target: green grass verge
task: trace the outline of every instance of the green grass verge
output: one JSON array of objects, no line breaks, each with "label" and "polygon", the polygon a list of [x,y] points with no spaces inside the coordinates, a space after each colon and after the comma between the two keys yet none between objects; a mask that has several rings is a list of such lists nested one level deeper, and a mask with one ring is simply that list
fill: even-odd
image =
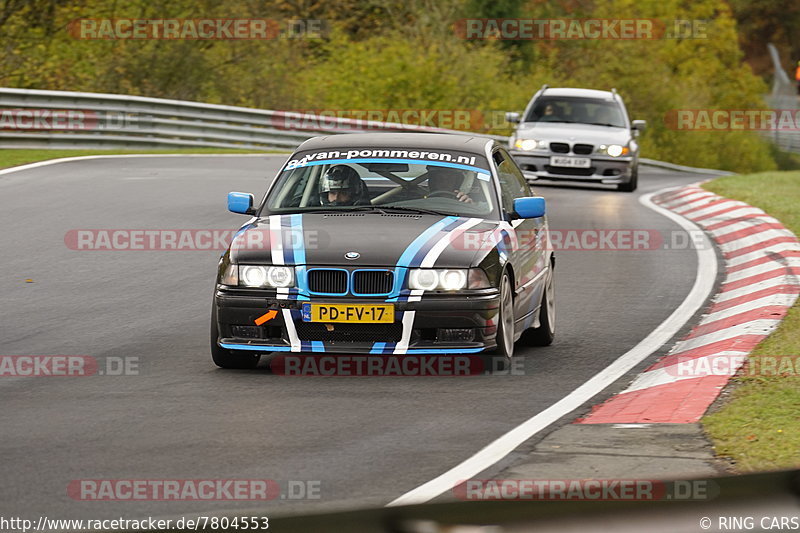
[{"label": "green grass verge", "polygon": [[[747,364],[752,371],[746,371],[735,377],[730,398],[720,409],[701,419],[706,431],[713,440],[717,454],[734,459],[736,469],[742,472],[796,467],[800,466],[800,356],[800,303],[796,303],[775,332],[756,347]],[[760,208],[775,217],[796,234],[800,236],[800,171],[786,172],[768,172],[719,178],[703,186],[708,190],[725,197],[743,201]],[[764,372],[756,371],[765,357],[796,356],[778,363],[776,372],[766,368]]]},{"label": "green grass verge", "polygon": [[37,149],[0,149],[0,169],[41,161],[60,158],[96,155],[139,154],[234,154],[257,153],[281,153],[276,151],[261,151],[230,149],[203,148],[190,149],[144,150],[81,150],[65,149],[61,150]]}]

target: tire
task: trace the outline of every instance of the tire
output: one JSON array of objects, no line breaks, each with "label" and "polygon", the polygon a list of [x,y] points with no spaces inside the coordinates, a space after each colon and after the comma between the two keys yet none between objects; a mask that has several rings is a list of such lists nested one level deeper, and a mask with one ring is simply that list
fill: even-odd
[{"label": "tire", "polygon": [[488,357],[484,359],[485,366],[488,363],[487,370],[503,370],[509,367],[514,353],[514,320],[513,297],[509,275],[506,271],[501,278],[500,291],[500,305],[498,313],[498,325],[496,338],[497,347],[493,353]]},{"label": "tire", "polygon": [[527,329],[520,338],[520,342],[529,346],[546,346],[551,345],[555,337],[555,310],[554,272],[551,266],[549,276],[542,295],[541,308],[539,316],[539,327]]},{"label": "tire", "polygon": [[218,345],[219,338],[216,311],[216,306],[213,305],[210,330],[210,348],[213,362],[220,368],[229,369],[251,369],[256,367],[260,359],[260,354],[242,353],[235,351],[222,348]]},{"label": "tire", "polygon": [[636,167],[632,168],[630,180],[626,183],[619,184],[617,185],[618,191],[625,192],[633,192],[637,189],[638,185],[638,163]]}]

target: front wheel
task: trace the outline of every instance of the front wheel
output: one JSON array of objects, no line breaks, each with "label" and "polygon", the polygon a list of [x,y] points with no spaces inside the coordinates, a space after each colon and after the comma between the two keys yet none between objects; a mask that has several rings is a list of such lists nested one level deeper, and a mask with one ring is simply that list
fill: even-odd
[{"label": "front wheel", "polygon": [[632,168],[630,180],[626,183],[618,184],[618,190],[624,192],[633,192],[637,189],[638,185],[638,165]]},{"label": "front wheel", "polygon": [[500,287],[500,304],[497,319],[498,324],[496,337],[497,341],[497,348],[487,361],[491,363],[490,368],[493,370],[503,370],[509,367],[514,353],[514,318],[513,299],[510,279],[507,272],[502,275]]},{"label": "front wheel", "polygon": [[533,346],[547,346],[553,343],[555,335],[555,313],[556,309],[555,302],[554,279],[554,272],[552,266],[543,292],[539,317],[539,327],[534,328],[530,328],[523,333],[520,340],[523,344]]},{"label": "front wheel", "polygon": [[213,362],[219,367],[226,369],[251,369],[256,367],[260,359],[260,354],[241,353],[223,348],[218,345],[219,337],[216,312],[216,306],[213,306],[212,312],[210,332],[210,347]]}]

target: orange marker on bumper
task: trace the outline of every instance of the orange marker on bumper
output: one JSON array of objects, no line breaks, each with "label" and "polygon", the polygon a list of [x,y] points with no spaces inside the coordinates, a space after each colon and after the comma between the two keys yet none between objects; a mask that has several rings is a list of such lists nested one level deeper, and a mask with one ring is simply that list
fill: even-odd
[{"label": "orange marker on bumper", "polygon": [[277,310],[271,310],[259,317],[255,320],[255,324],[259,326],[266,322],[270,321],[271,320],[276,316],[277,316]]}]

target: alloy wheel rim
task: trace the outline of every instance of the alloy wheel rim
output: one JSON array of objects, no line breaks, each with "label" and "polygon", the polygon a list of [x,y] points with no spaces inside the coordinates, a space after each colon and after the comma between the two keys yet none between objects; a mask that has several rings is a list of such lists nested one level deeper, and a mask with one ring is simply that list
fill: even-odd
[{"label": "alloy wheel rim", "polygon": [[555,305],[555,298],[553,288],[553,276],[551,272],[550,278],[548,282],[546,300],[548,319],[549,324],[548,324],[550,332],[553,333],[555,330],[555,314],[556,310]]},{"label": "alloy wheel rim", "polygon": [[503,327],[503,338],[506,350],[510,352],[510,348],[513,343],[513,312],[512,301],[508,278],[504,276],[501,290],[502,300],[502,314],[501,319]]}]

